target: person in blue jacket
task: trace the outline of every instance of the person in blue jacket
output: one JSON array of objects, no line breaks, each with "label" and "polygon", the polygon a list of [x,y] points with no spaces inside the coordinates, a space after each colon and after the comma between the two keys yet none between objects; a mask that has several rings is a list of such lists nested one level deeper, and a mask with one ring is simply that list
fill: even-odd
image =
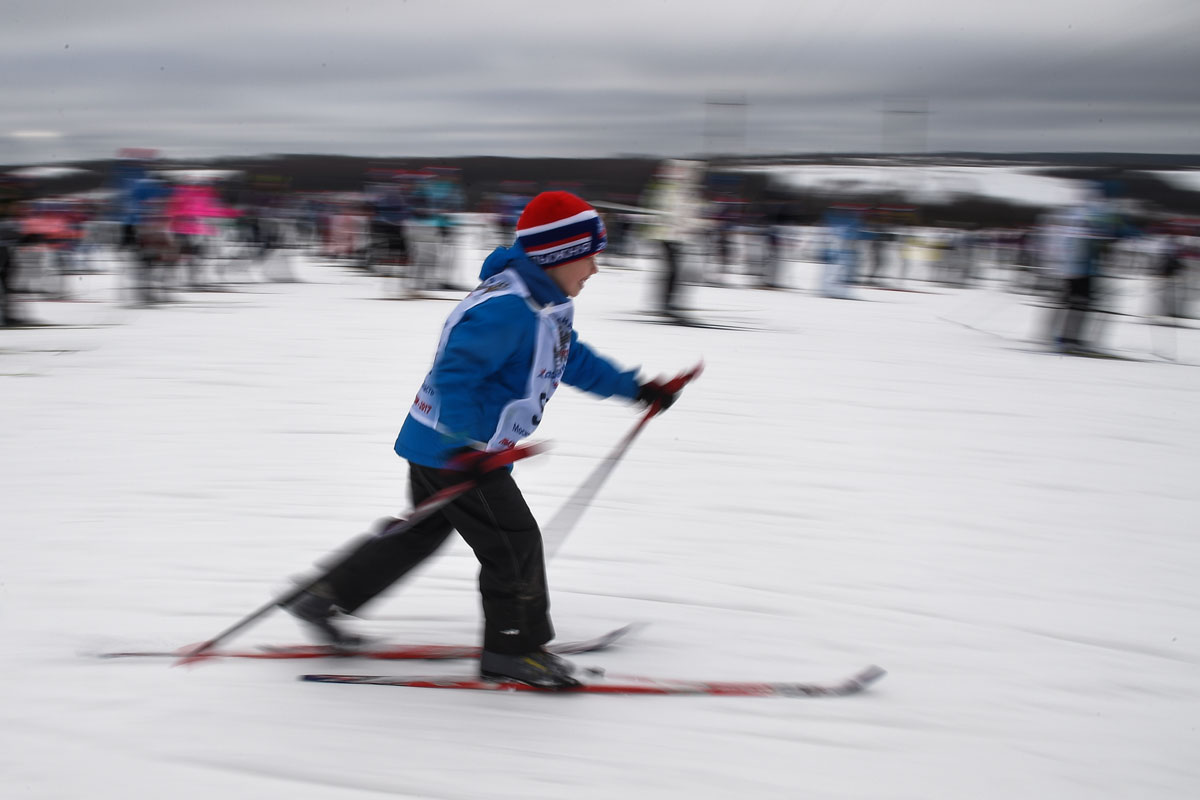
[{"label": "person in blue jacket", "polygon": [[353,613],[435,552],[455,529],[470,546],[480,563],[479,582],[484,618],[481,675],[488,680],[513,680],[549,689],[576,685],[571,664],[543,649],[553,636],[540,530],[509,470],[477,471],[481,454],[509,449],[535,432],[548,401],[563,382],[603,398],[615,396],[667,408],[676,394],[659,380],[639,381],[635,370],[623,371],[581,342],[573,328],[573,301],[596,270],[595,255],[606,247],[605,225],[593,207],[569,192],[551,191],[534,196],[518,219],[514,245],[498,248],[483,262],[480,284],[461,301],[444,324],[431,370],[422,382],[395,443],[395,452],[409,462],[409,483],[414,505],[463,480],[465,471],[478,482],[472,490],[403,533],[371,539],[323,580],[286,607],[328,643],[353,647],[357,642],[337,625],[338,612]]}]

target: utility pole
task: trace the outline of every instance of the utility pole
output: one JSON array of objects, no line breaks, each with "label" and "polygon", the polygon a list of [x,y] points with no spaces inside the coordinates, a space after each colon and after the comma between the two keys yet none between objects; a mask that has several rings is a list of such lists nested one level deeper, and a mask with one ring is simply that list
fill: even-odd
[{"label": "utility pole", "polygon": [[926,154],[928,131],[928,99],[923,97],[893,97],[885,98],[882,123],[882,148],[884,153],[897,154],[906,153],[920,158]]},{"label": "utility pole", "polygon": [[744,93],[726,95],[710,94],[705,102],[704,142],[703,147],[705,154],[708,158],[719,155],[737,155],[743,153],[746,133],[746,118],[748,103]]}]

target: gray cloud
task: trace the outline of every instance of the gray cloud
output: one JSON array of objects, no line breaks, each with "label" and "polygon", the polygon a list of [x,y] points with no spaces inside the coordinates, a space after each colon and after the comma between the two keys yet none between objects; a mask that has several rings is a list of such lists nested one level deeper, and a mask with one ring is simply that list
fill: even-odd
[{"label": "gray cloud", "polygon": [[[1116,9],[1058,0],[985,9],[931,1],[875,4],[766,0],[583,4],[443,2],[210,2],[182,12],[172,4],[125,1],[93,3],[15,1],[0,33],[0,162],[109,156],[120,146],[154,146],[175,157],[291,151],[387,155],[605,155],[618,152],[683,154],[711,147],[752,152],[914,149],[1200,151],[1200,60],[1192,43],[1200,29],[1200,6],[1188,0],[1152,2]],[[898,102],[930,113],[905,125],[883,111]],[[744,108],[705,106],[709,97],[745,97]],[[12,131],[57,131],[56,139],[12,138]]]}]

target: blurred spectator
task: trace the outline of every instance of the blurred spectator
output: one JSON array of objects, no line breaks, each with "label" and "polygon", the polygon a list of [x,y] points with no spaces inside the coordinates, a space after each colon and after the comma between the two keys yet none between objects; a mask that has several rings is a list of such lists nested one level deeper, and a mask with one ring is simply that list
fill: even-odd
[{"label": "blurred spectator", "polygon": [[169,301],[169,292],[177,283],[176,271],[179,261],[178,241],[171,234],[165,208],[167,200],[163,197],[147,204],[140,217],[136,231],[136,242],[133,248],[135,277],[135,304],[148,305]]},{"label": "blurred spectator", "polygon": [[1089,326],[1095,307],[1096,282],[1101,273],[1101,260],[1107,246],[1116,236],[1118,223],[1106,200],[1097,187],[1082,203],[1062,209],[1051,215],[1042,232],[1045,261],[1060,281],[1058,303],[1050,317],[1047,337],[1053,346],[1061,352],[1086,355],[1092,351]]},{"label": "blurred spectator", "polygon": [[329,204],[326,226],[326,239],[324,251],[327,256],[334,259],[360,259],[369,241],[368,208],[357,202],[348,199],[334,200]]},{"label": "blurred spectator", "polygon": [[394,174],[368,187],[367,199],[371,212],[370,226],[371,236],[370,250],[367,267],[380,274],[394,277],[399,280],[412,261],[406,228],[412,216],[405,188],[402,184],[403,176]]},{"label": "blurred spectator", "polygon": [[6,176],[0,176],[0,326],[14,326],[24,322],[23,317],[16,312],[13,292],[16,267],[16,248],[19,237],[19,228],[17,218],[17,211],[21,196],[21,188],[16,179]]},{"label": "blurred spectator", "polygon": [[786,216],[783,204],[770,204],[766,210],[761,228],[761,235],[763,247],[758,275],[759,287],[771,289],[783,288],[781,281],[781,262]]},{"label": "blurred spectator", "polygon": [[494,199],[494,211],[496,216],[497,234],[500,246],[510,247],[515,240],[515,228],[517,220],[534,193],[532,183],[525,181],[503,181],[501,185],[501,191]]},{"label": "blurred spectator", "polygon": [[1012,290],[1019,293],[1038,293],[1041,285],[1041,271],[1036,247],[1037,235],[1034,229],[1023,229],[1016,234],[1014,245],[1015,250],[1012,265]]},{"label": "blurred spectator", "polygon": [[1185,260],[1188,256],[1184,238],[1177,234],[1164,237],[1162,250],[1159,256],[1154,273],[1158,283],[1158,303],[1157,313],[1164,320],[1173,320],[1184,316],[1184,288],[1186,284],[1186,267]]},{"label": "blurred spectator", "polygon": [[236,216],[236,212],[222,205],[211,184],[183,183],[173,189],[168,200],[166,211],[169,220],[171,234],[175,237],[182,265],[188,272],[186,283],[193,288],[205,288],[203,268],[210,247],[218,231],[211,222],[216,219]]},{"label": "blurred spectator", "polygon": [[20,222],[20,235],[21,255],[24,259],[22,289],[39,292],[54,299],[65,299],[67,295],[66,279],[73,248],[77,243],[80,230],[77,219],[66,201],[44,199],[26,203]]},{"label": "blurred spectator", "polygon": [[850,286],[856,282],[859,265],[860,244],[868,235],[864,228],[862,219],[863,209],[860,205],[838,204],[829,209],[825,218],[826,235],[827,239],[824,258],[825,266],[821,279],[820,292],[823,296],[838,299],[851,299]]},{"label": "blurred spectator", "polygon": [[676,315],[682,311],[678,292],[682,276],[682,260],[685,249],[701,231],[700,217],[702,210],[701,183],[704,162],[672,159],[665,161],[660,165],[653,181],[647,190],[645,204],[654,214],[646,238],[659,242],[663,266],[663,272],[657,299],[657,310],[669,316]]},{"label": "blurred spectator", "polygon": [[867,217],[863,229],[864,242],[861,253],[866,262],[862,282],[869,286],[882,286],[889,246],[893,239],[891,232],[887,229],[883,211],[874,209]]},{"label": "blurred spectator", "polygon": [[719,195],[706,207],[710,261],[706,264],[707,280],[714,285],[720,284],[719,275],[726,273],[733,273],[733,237],[743,224],[745,215],[745,202],[731,193],[727,192]]},{"label": "blurred spectator", "polygon": [[[237,256],[249,267],[255,267],[266,281],[291,282],[297,280],[285,249],[293,243],[306,243],[312,241],[313,231],[312,209],[304,199],[289,195],[289,181],[286,177],[269,173],[260,173],[251,177],[236,206],[237,220],[233,233]],[[226,258],[217,262],[224,264],[234,259]]]},{"label": "blurred spectator", "polygon": [[458,289],[453,276],[453,266],[456,260],[454,237],[458,214],[463,211],[464,201],[459,178],[459,172],[456,168],[434,167],[427,170],[427,177],[418,183],[417,192],[424,215],[424,223],[432,227],[433,233],[427,269],[425,273],[425,284],[427,288],[451,290]]},{"label": "blurred spectator", "polygon": [[135,304],[149,304],[166,299],[167,273],[175,264],[174,245],[162,219],[163,204],[170,193],[169,187],[149,170],[155,154],[151,151],[124,150],[115,166],[113,175],[115,216],[119,227],[119,246],[132,256],[131,280]]}]

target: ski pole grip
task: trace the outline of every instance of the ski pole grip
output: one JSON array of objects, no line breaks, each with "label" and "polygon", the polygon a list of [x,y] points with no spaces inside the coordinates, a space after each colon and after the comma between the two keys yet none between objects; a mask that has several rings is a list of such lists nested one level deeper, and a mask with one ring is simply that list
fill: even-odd
[{"label": "ski pole grip", "polygon": [[543,443],[531,443],[524,445],[520,445],[506,450],[490,453],[481,460],[479,466],[481,471],[488,472],[509,466],[520,460],[546,451],[549,447]]},{"label": "ski pole grip", "polygon": [[520,460],[544,451],[547,447],[539,442],[516,446],[505,450],[491,452],[465,447],[447,462],[446,467],[451,470],[459,471],[475,479],[493,471],[507,467]]},{"label": "ski pole grip", "polygon": [[[703,363],[702,361],[689,370],[682,372],[662,385],[662,392],[673,395],[679,393],[689,383],[701,374],[703,370]],[[646,416],[650,417],[655,416],[663,410],[662,400],[656,400],[651,406]]]}]

